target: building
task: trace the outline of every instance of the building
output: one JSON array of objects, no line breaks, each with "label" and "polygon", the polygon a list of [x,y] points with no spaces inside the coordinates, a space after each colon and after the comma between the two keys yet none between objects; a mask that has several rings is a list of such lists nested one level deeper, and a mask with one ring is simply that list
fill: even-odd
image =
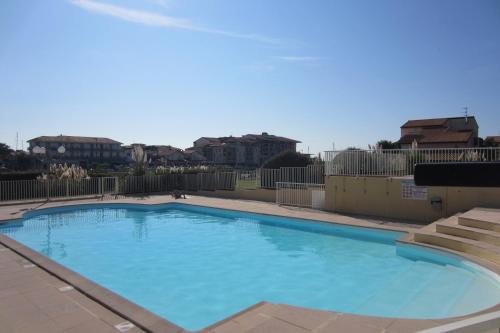
[{"label": "building", "polygon": [[28,140],[30,153],[36,156],[57,162],[80,164],[111,162],[118,162],[122,160],[123,156],[121,149],[121,143],[117,141],[108,138],[94,137],[70,136],[60,135],[58,136],[41,136]]},{"label": "building", "polygon": [[214,164],[219,164],[237,166],[252,167],[259,166],[272,157],[284,151],[296,151],[296,145],[299,141],[283,137],[272,135],[264,132],[261,134],[247,134],[240,137],[220,137],[216,138],[210,137],[202,137],[193,142],[193,147],[188,149],[197,151],[206,158],[207,162]]},{"label": "building", "polygon": [[146,145],[144,149],[148,155],[153,164],[166,166],[167,165],[175,165],[185,163],[186,157],[182,149],[170,146],[171,145]]},{"label": "building", "polygon": [[488,136],[484,141],[484,142],[486,146],[495,147],[500,147],[500,136]]},{"label": "building", "polygon": [[401,128],[401,137],[399,141],[402,148],[410,148],[416,143],[419,148],[449,148],[472,147],[476,146],[479,142],[478,135],[478,125],[474,116],[467,116],[463,117],[412,120],[407,121]]},{"label": "building", "polygon": [[204,155],[195,149],[191,148],[189,148],[184,150],[184,153],[186,157],[187,162],[188,161],[192,164],[202,164],[206,163],[207,160]]}]

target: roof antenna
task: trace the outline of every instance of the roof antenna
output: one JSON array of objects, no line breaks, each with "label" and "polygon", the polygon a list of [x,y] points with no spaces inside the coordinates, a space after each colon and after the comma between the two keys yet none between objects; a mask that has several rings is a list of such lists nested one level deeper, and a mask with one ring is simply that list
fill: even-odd
[{"label": "roof antenna", "polygon": [[467,124],[468,120],[468,108],[466,105],[464,108],[463,106],[465,117],[465,121]]}]

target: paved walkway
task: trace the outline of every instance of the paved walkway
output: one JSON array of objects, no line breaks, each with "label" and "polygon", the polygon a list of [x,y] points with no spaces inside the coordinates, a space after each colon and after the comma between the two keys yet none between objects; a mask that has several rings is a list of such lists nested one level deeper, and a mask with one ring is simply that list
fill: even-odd
[{"label": "paved walkway", "polygon": [[[51,275],[9,249],[0,245],[0,333],[20,333],[24,332],[43,333],[57,333],[61,332],[68,333],[88,332],[99,333],[113,333],[120,332],[114,325],[126,324],[127,320],[106,309],[97,303],[91,300],[59,279]],[[126,332],[130,333],[143,332],[136,327],[132,327]]]},{"label": "paved walkway", "polygon": [[[143,332],[136,327],[127,326],[127,319],[104,307],[71,287],[58,278],[46,272],[21,256],[0,245],[0,333],[33,332],[39,333],[78,332],[104,333],[125,331],[130,332]],[[451,320],[410,320],[361,316],[325,311],[320,311],[263,302],[243,312],[207,328],[206,332],[215,333],[256,333],[260,332],[285,333],[314,332],[318,333],[333,332],[362,332],[393,333],[412,332],[446,323]],[[304,209],[293,209],[282,207],[269,203],[201,197],[190,197],[176,202],[223,208],[327,221],[362,226],[403,231],[412,231],[415,226],[392,222],[364,219]],[[168,196],[152,196],[145,198],[123,198],[108,201],[92,200],[61,202],[53,202],[42,204],[27,204],[12,206],[0,206],[0,220],[20,218],[23,212],[33,209],[86,203],[113,202],[156,204],[174,201]]]}]

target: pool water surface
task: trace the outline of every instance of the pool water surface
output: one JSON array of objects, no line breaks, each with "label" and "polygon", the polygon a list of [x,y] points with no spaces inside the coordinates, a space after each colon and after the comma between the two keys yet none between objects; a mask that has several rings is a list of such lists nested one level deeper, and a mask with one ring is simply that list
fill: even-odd
[{"label": "pool water surface", "polygon": [[403,233],[348,226],[180,204],[168,204],[156,206],[115,204],[79,206],[41,210],[26,214],[24,219],[0,225],[0,232],[186,329],[199,330],[263,300],[311,308],[377,316],[428,319],[464,315],[493,306],[500,300],[500,285],[497,275],[458,256],[414,246],[395,245]]}]

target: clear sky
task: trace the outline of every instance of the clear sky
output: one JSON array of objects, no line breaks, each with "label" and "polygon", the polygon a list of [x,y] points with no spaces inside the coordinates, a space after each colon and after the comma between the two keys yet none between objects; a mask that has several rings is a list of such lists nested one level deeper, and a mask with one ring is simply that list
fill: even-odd
[{"label": "clear sky", "polygon": [[477,116],[481,136],[500,135],[500,1],[468,0],[361,1],[306,0],[0,0],[0,141],[14,146],[17,131],[23,140],[42,135],[76,135],[109,137],[125,143],[170,144],[184,149],[200,136],[220,136],[267,132],[300,140],[299,149],[313,153],[330,149],[351,146],[365,147],[381,138],[398,140],[401,125],[408,119],[463,115],[463,106],[469,106],[469,114]]}]

